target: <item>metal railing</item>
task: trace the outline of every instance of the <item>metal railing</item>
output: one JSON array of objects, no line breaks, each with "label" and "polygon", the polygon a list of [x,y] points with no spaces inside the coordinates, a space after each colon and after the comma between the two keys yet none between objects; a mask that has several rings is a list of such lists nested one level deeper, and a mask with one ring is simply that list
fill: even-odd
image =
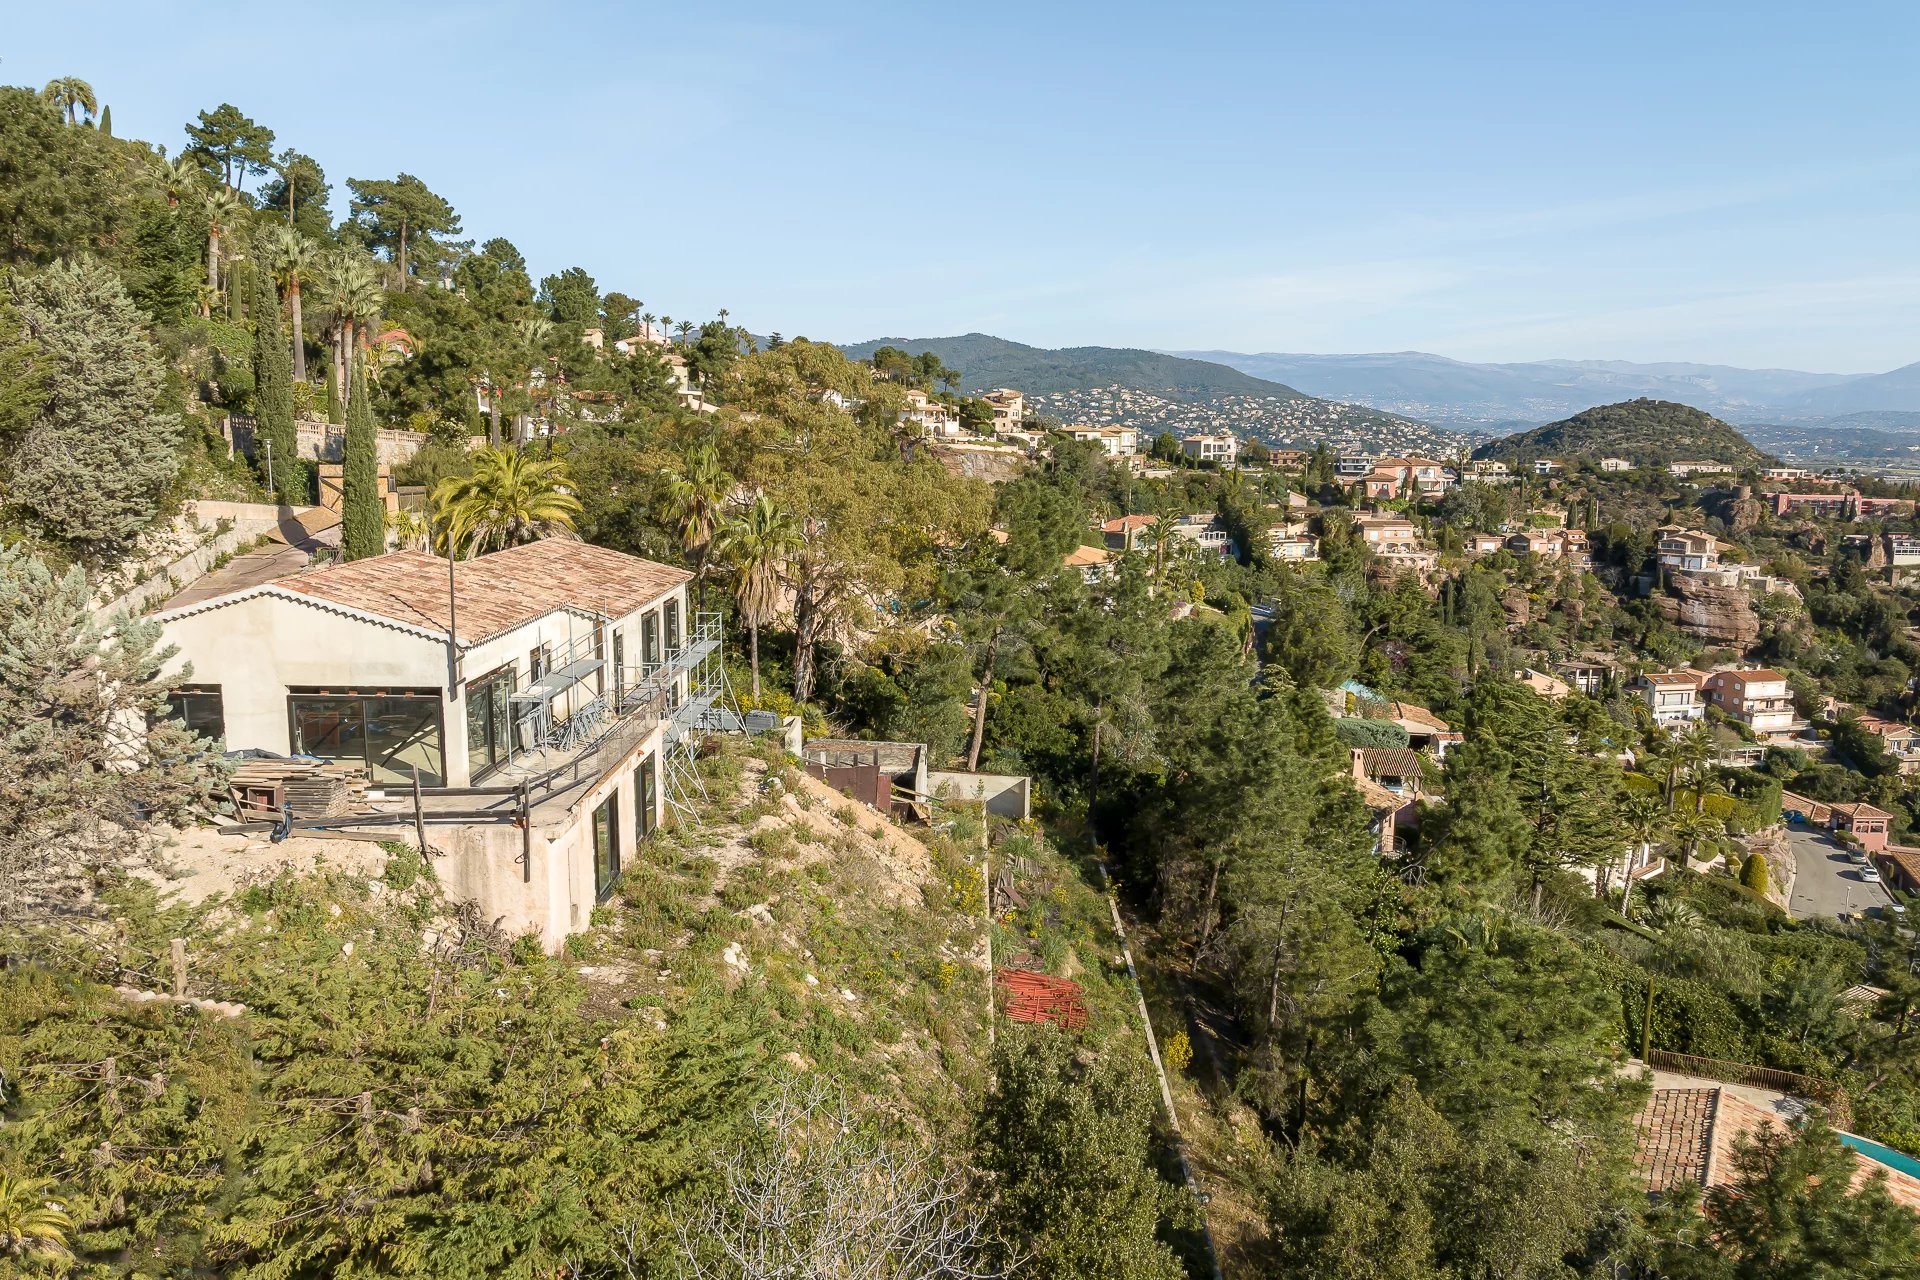
[{"label": "metal railing", "polygon": [[1647,1053],[1647,1065],[1676,1073],[1764,1089],[1817,1102],[1828,1111],[1830,1123],[1836,1128],[1847,1129],[1851,1122],[1850,1102],[1845,1090],[1838,1084],[1793,1072],[1654,1049]]}]

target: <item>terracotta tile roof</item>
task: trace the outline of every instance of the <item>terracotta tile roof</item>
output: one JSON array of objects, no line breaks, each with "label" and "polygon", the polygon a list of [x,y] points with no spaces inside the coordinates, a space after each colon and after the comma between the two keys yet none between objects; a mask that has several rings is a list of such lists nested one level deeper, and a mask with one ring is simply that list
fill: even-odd
[{"label": "terracotta tile roof", "polygon": [[[457,563],[454,573],[458,641],[472,645],[562,608],[620,617],[646,605],[692,578],[685,570],[569,539],[551,538]],[[272,586],[442,633],[447,629],[448,566],[444,560],[413,551],[401,551],[275,580]]]},{"label": "terracotta tile roof", "polygon": [[1105,565],[1111,558],[1111,553],[1102,548],[1083,545],[1066,554],[1063,560],[1063,566],[1070,568],[1084,568]]},{"label": "terracotta tile roof", "polygon": [[1105,522],[1100,526],[1103,532],[1122,533],[1152,527],[1157,523],[1157,517],[1153,515],[1143,515],[1138,514],[1122,516]]},{"label": "terracotta tile roof", "polygon": [[1687,1182],[1706,1185],[1715,1104],[1720,1091],[1716,1089],[1661,1089],[1653,1092],[1645,1108],[1635,1119],[1637,1131],[1635,1165],[1646,1192],[1668,1192]]},{"label": "terracotta tile roof", "polygon": [[1414,704],[1403,702],[1390,703],[1390,713],[1389,718],[1418,725],[1428,730],[1439,732],[1450,732],[1450,725],[1427,709]]},{"label": "terracotta tile roof", "polygon": [[1403,797],[1397,796],[1369,779],[1356,779],[1355,785],[1367,807],[1373,812],[1388,812],[1397,811],[1409,802]]},{"label": "terracotta tile roof", "polygon": [[1390,776],[1405,778],[1420,778],[1421,772],[1418,753],[1409,748],[1362,748],[1361,753],[1361,765],[1369,777]]},{"label": "terracotta tile roof", "polygon": [[1854,819],[1890,818],[1892,814],[1864,802],[1835,804],[1831,806],[1832,813]]}]

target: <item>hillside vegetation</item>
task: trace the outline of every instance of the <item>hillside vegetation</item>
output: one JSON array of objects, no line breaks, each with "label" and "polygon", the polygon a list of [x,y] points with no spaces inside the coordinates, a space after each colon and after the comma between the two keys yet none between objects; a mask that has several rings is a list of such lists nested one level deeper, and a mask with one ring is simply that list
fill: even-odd
[{"label": "hillside vegetation", "polygon": [[1538,458],[1597,460],[1606,457],[1626,458],[1637,466],[1659,465],[1678,460],[1714,460],[1739,468],[1763,465],[1773,461],[1729,424],[1702,411],[1683,404],[1643,398],[1591,408],[1566,419],[1490,442],[1475,450],[1474,458],[1528,461]]}]

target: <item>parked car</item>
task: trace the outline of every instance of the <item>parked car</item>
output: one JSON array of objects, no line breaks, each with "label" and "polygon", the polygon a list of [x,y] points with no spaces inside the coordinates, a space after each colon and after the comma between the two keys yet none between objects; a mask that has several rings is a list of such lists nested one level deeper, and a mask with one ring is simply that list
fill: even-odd
[{"label": "parked car", "polygon": [[1867,862],[1867,856],[1864,851],[1855,846],[1845,849],[1845,857],[1852,863],[1864,866]]},{"label": "parked car", "polygon": [[1878,871],[1870,865],[1861,866],[1857,873],[1860,879],[1869,883],[1881,883],[1881,877]]}]

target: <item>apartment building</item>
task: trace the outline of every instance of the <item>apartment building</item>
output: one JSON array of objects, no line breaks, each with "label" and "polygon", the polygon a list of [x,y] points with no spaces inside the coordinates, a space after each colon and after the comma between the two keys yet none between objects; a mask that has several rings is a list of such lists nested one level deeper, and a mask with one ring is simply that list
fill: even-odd
[{"label": "apartment building", "polygon": [[1698,475],[1724,474],[1732,471],[1728,464],[1712,460],[1679,460],[1668,463],[1667,471],[1676,478],[1686,478]]},{"label": "apartment building", "polygon": [[1793,737],[1807,726],[1796,716],[1785,675],[1769,668],[1717,670],[1708,674],[1702,683],[1701,692],[1705,702],[1742,724],[1764,741]]}]

